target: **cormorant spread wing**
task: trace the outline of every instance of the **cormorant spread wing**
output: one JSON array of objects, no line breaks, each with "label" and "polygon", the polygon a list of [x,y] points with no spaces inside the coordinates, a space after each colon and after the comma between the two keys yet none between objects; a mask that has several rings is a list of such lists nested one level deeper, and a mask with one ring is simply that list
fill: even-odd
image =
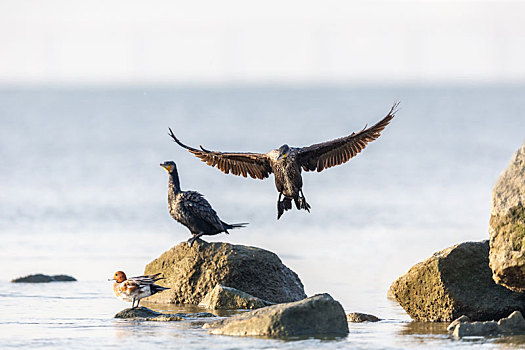
[{"label": "cormorant spread wing", "polygon": [[213,151],[206,150],[201,146],[201,150],[190,147],[184,144],[178,140],[170,127],[170,135],[176,143],[185,148],[210,166],[216,167],[227,174],[231,172],[232,174],[247,177],[247,175],[255,179],[263,179],[268,177],[272,170],[269,160],[265,154],[257,153],[233,153]]},{"label": "cormorant spread wing", "polygon": [[395,102],[387,116],[370,128],[364,128],[360,131],[341,138],[313,145],[299,149],[297,156],[297,160],[304,171],[315,171],[319,172],[327,168],[342,164],[346,162],[358,154],[366,147],[368,143],[377,139],[382,131],[394,117],[399,103]]}]

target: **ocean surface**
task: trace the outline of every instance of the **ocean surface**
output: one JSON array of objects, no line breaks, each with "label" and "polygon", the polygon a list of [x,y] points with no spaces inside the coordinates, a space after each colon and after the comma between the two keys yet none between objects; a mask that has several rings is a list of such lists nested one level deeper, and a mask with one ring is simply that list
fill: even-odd
[{"label": "ocean surface", "polygon": [[[262,86],[214,87],[30,88],[0,87],[0,235],[3,247],[0,262],[0,338],[1,348],[44,348],[165,347],[235,349],[301,349],[508,348],[525,346],[525,337],[455,340],[446,333],[444,324],[412,323],[402,308],[386,297],[389,285],[414,264],[455,243],[488,239],[491,188],[525,138],[525,86],[417,86],[363,87],[341,86],[284,87]],[[171,219],[167,209],[167,174],[158,164],[173,159],[178,165],[182,188],[202,192],[225,222],[250,222],[249,227],[206,239],[255,246],[276,252],[287,266],[299,274],[308,295],[328,291],[348,312],[369,312],[385,320],[374,324],[350,325],[350,335],[342,339],[273,340],[209,335],[201,326],[203,320],[168,323],[134,322],[113,319],[114,314],[129,305],[113,298],[109,279],[117,269],[134,276],[142,273],[146,264],[173,246],[189,238],[189,231]],[[379,138],[349,163],[317,173],[303,173],[304,193],[312,207],[311,212],[292,210],[276,221],[276,192],[272,178],[262,181],[228,175],[208,166],[171,141],[167,133],[169,126],[184,143],[214,150],[265,152],[282,145],[305,146],[347,135],[381,119],[395,101],[401,101],[399,113]],[[70,274],[80,281],[71,283],[11,284],[10,279],[31,273]],[[159,310],[174,310],[174,306],[156,305]]]}]

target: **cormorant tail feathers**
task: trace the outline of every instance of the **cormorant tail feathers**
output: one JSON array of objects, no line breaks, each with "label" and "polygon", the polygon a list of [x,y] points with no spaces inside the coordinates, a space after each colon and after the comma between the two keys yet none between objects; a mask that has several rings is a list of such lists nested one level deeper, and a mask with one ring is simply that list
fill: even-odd
[{"label": "cormorant tail feathers", "polygon": [[242,228],[249,224],[250,223],[239,223],[229,224],[221,221],[223,225],[226,229],[231,229]]}]

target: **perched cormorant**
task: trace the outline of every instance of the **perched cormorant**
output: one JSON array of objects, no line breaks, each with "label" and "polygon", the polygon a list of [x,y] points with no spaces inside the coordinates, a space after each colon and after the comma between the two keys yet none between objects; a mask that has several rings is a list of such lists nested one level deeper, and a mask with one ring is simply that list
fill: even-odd
[{"label": "perched cormorant", "polygon": [[283,212],[292,208],[293,199],[297,208],[309,211],[310,207],[306,200],[302,191],[302,180],[301,171],[318,171],[345,163],[363,150],[369,142],[376,140],[395,115],[399,103],[396,102],[386,116],[380,121],[369,128],[365,127],[361,131],[333,140],[301,148],[290,147],[286,144],[265,154],[257,153],[235,153],[211,151],[204,148],[196,149],[179,142],[170,127],[170,135],[176,143],[185,148],[210,166],[215,166],[226,174],[231,173],[235,175],[249,176],[258,179],[263,179],[269,177],[270,173],[274,173],[276,187],[279,193],[277,204],[278,213],[277,220],[282,216]]},{"label": "perched cormorant", "polygon": [[113,293],[118,299],[129,302],[132,302],[132,308],[138,307],[141,299],[145,298],[162,291],[169,289],[171,288],[168,288],[153,284],[157,281],[164,278],[158,277],[160,273],[135,277],[127,278],[125,273],[122,271],[116,271],[112,280],[116,281],[113,286]]},{"label": "perched cormorant", "polygon": [[221,221],[217,214],[202,194],[195,191],[181,191],[176,165],[173,161],[167,161],[159,165],[167,170],[169,174],[169,183],[168,196],[169,212],[174,219],[188,228],[193,236],[188,241],[191,247],[196,239],[204,235],[215,235],[223,232],[230,233],[226,230],[244,227],[248,223],[229,224]]}]

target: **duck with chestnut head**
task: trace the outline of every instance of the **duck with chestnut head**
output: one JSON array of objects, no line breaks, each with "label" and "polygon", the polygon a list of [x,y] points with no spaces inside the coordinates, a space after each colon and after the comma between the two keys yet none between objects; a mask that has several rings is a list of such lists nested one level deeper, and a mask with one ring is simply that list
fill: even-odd
[{"label": "duck with chestnut head", "polygon": [[116,271],[112,280],[115,280],[113,287],[113,293],[118,299],[129,302],[132,302],[132,308],[138,307],[141,299],[145,298],[171,288],[169,288],[160,286],[154,283],[157,281],[163,279],[163,277],[159,277],[160,273],[152,275],[147,275],[128,278],[123,271]]}]

